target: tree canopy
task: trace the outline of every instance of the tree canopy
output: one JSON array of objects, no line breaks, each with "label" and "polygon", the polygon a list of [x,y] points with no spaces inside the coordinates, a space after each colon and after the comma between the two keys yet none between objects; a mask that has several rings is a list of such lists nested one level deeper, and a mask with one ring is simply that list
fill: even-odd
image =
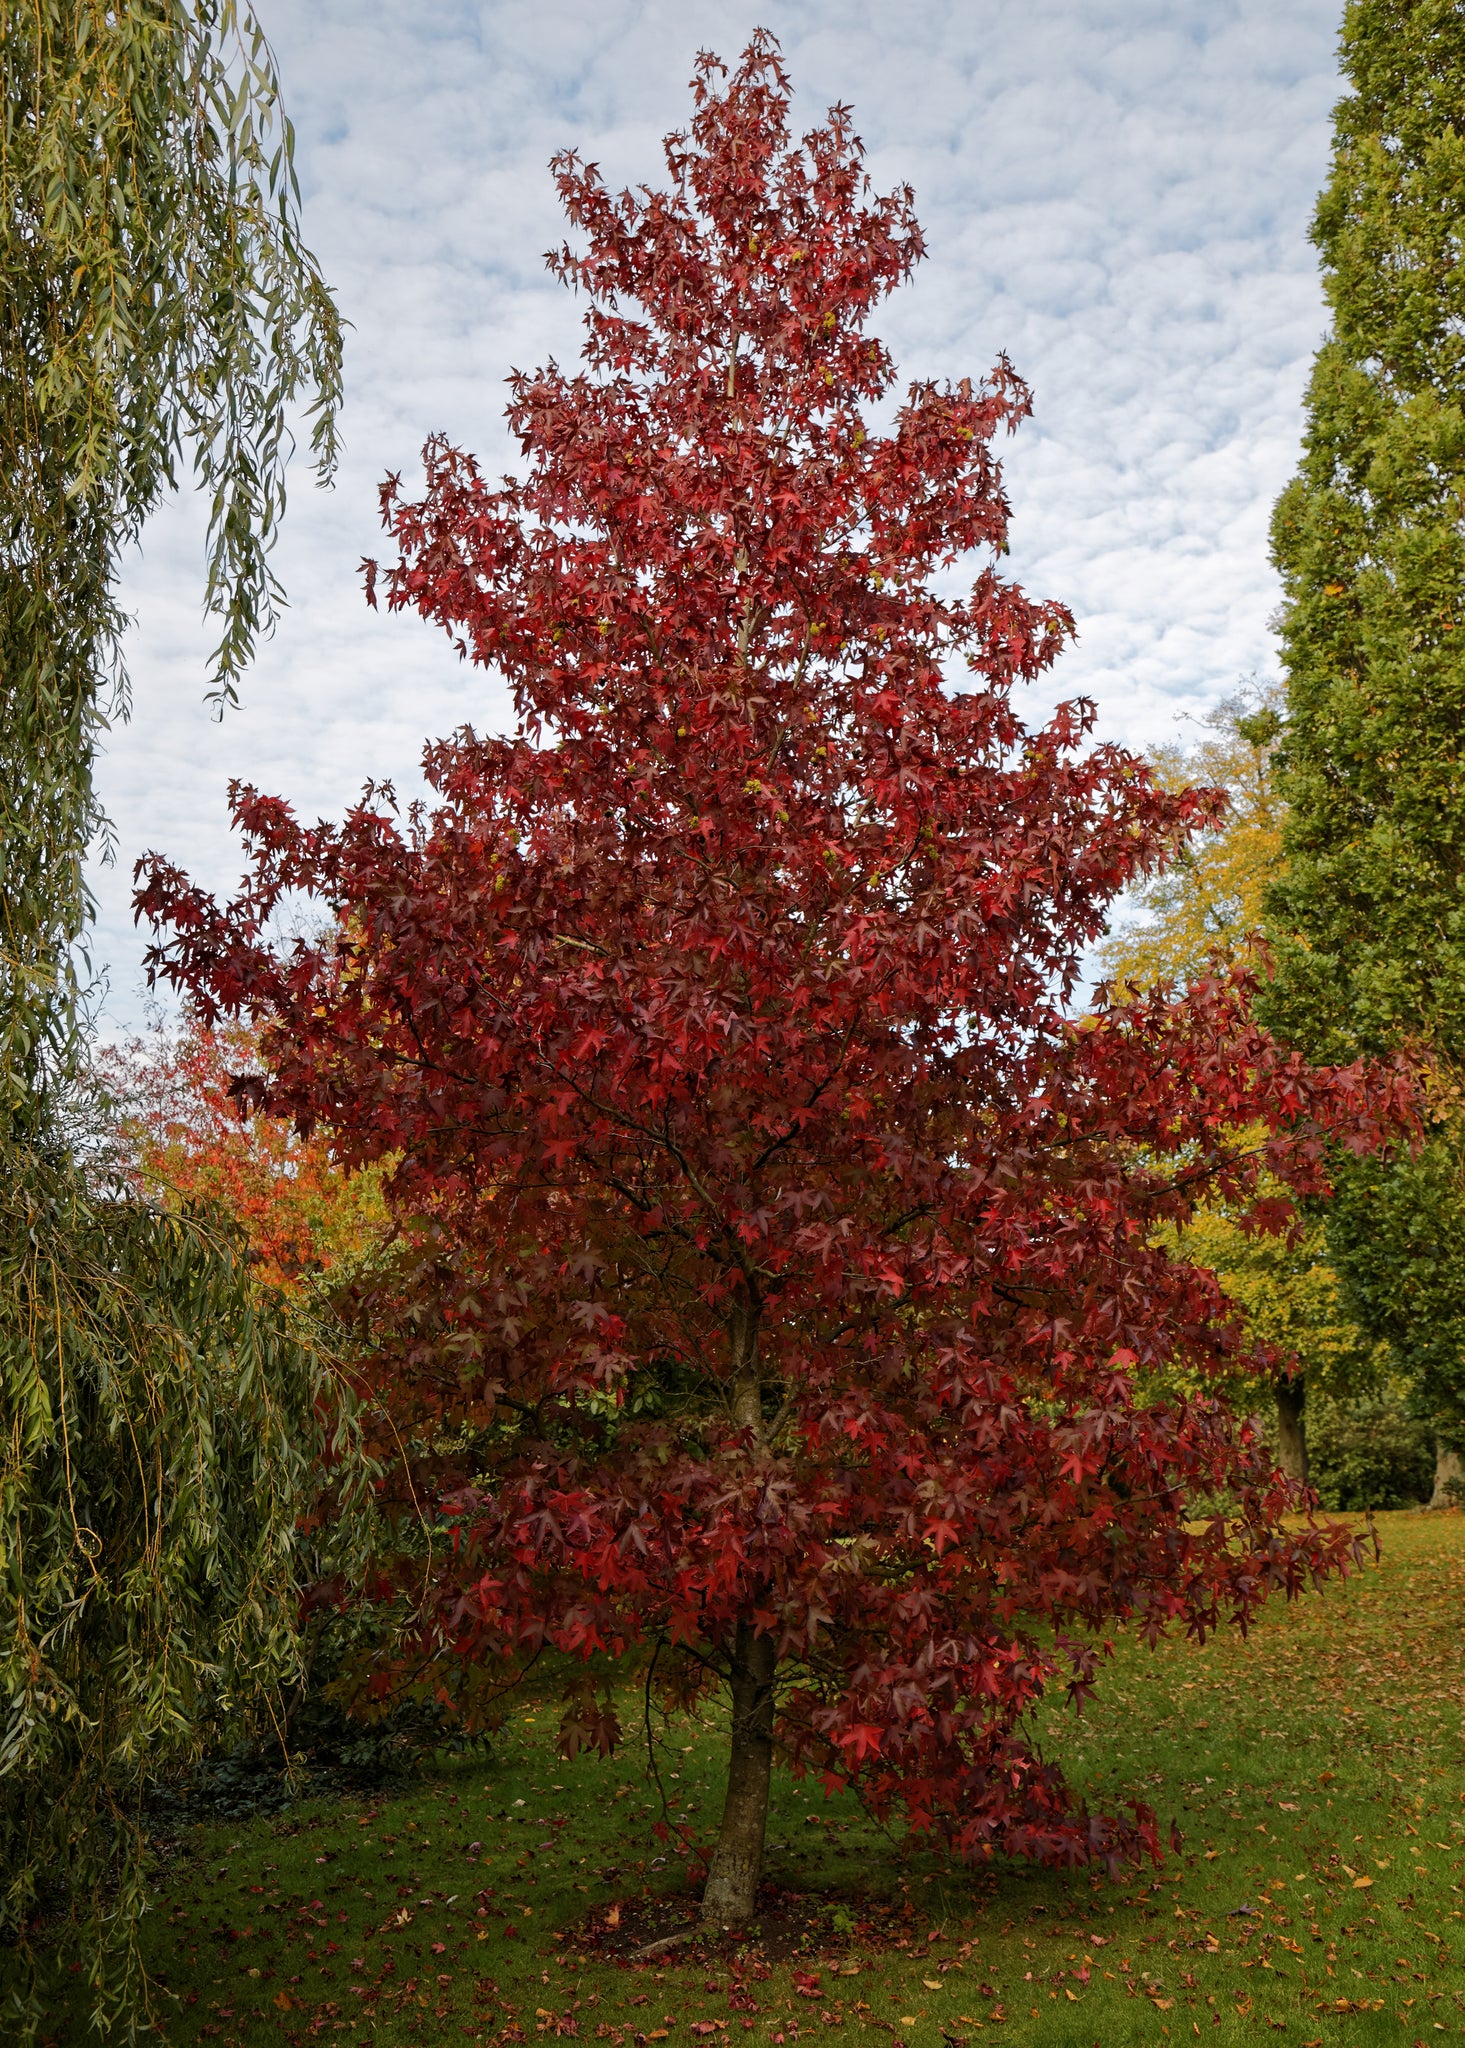
[{"label": "tree canopy", "polygon": [[[142,1795],[149,1774],[194,1755],[213,1730],[266,1708],[273,1688],[295,1668],[299,1523],[326,1462],[348,1442],[339,1388],[255,1280],[240,1233],[221,1213],[137,1198],[105,1138],[106,1109],[85,1046],[87,856],[106,837],[93,780],[107,722],[127,713],[117,568],[149,512],[189,464],[209,503],[206,602],[221,626],[212,683],[223,700],[282,599],[269,568],[296,406],[307,412],[318,473],[331,474],[340,390],[340,318],[299,233],[291,140],[268,47],[248,7],[215,0],[0,0],[0,798],[0,1682],[8,1707],[0,1766],[0,1938],[34,1965],[37,1916],[60,1929],[45,1966],[86,1968],[97,2026],[143,2032],[153,2019],[134,1934],[146,1900]],[[27,2003],[7,2017],[30,2038],[44,2014],[34,1974]]]},{"label": "tree canopy", "polygon": [[[584,1661],[565,1740],[615,1740],[614,1696],[592,1697],[596,1672],[638,1643],[733,1697],[729,1790],[704,1907],[725,1923],[753,1914],[773,1741],[978,1858],[1002,1849],[1059,1863],[1110,1862],[1158,1850],[1153,1815],[1089,1813],[1024,1735],[1024,1715],[1052,1679],[1091,1686],[1112,1621],[1203,1633],[1345,1562],[1345,1532],[1281,1522],[1292,1498],[1262,1447],[1214,1401],[1142,1402],[1136,1375],[1169,1358],[1229,1368],[1241,1343],[1212,1278],[1155,1240],[1218,1191],[1267,1229],[1289,1213],[1258,1181],[1315,1189],[1328,1134],[1364,1145],[1399,1105],[1395,1078],[1313,1068],[1252,1025],[1244,980],[1075,1017],[1080,962],[1115,898],[1209,815],[1211,796],[1164,791],[1133,756],[1090,743],[1086,704],[1027,730],[1011,694],[1053,662],[1071,623],[999,574],[1009,521],[994,444],[1028,414],[1028,392],[1004,360],[985,382],[914,383],[880,426],[895,370],[869,319],[923,253],[909,191],[871,192],[845,108],[795,140],[777,46],[759,36],[733,74],[702,58],[690,131],[667,139],[667,186],[616,195],[574,154],[554,167],[573,231],[551,266],[587,298],[584,364],[510,379],[520,473],[493,484],[454,447],[429,443],[424,496],[382,492],[397,557],[370,585],[437,624],[513,692],[509,734],[460,733],[427,749],[432,800],[403,817],[375,790],[339,825],[303,826],[279,797],[235,790],[250,866],[239,897],[221,905],[158,856],[146,863],[138,903],[160,930],[152,967],[212,1014],[245,1012],[259,1027],[262,1067],[242,1088],[361,1167],[382,1160],[404,1251],[374,1295],[362,1378],[389,1423],[397,1498],[431,1504],[441,1530],[429,1571],[410,1559],[421,1642],[444,1658],[519,1660],[548,1643]],[[320,941],[275,947],[269,919],[287,889],[322,901],[334,921]],[[1233,1520],[1190,1526],[1187,1502],[1225,1484],[1242,1504]]]},{"label": "tree canopy", "polygon": [[370,1260],[388,1229],[376,1172],[349,1175],[332,1161],[324,1132],[304,1138],[287,1122],[264,1114],[248,1115],[235,1090],[236,1078],[259,1065],[253,1037],[237,1027],[212,1032],[187,1024],[179,1031],[158,1031],[105,1052],[99,1065],[115,1107],[121,1168],[138,1197],[178,1211],[191,1207],[211,1210],[235,1222],[247,1243],[257,1279],[280,1293],[321,1295]]},{"label": "tree canopy", "polygon": [[1266,921],[1278,968],[1267,1011],[1278,1029],[1317,1058],[1344,1059],[1410,1044],[1430,1075],[1431,1137],[1423,1152],[1344,1170],[1328,1223],[1330,1250],[1355,1313],[1390,1346],[1447,1428],[1457,1429],[1465,1374],[1465,1128],[1458,1101],[1465,1056],[1465,621],[1460,598],[1465,585],[1465,278],[1457,237],[1465,195],[1465,22],[1451,0],[1354,0],[1345,17],[1340,51],[1348,88],[1336,111],[1332,169],[1314,220],[1332,326],[1309,379],[1302,464],[1275,508],[1272,548],[1284,582],[1282,637],[1288,715],[1277,780],[1287,804],[1283,867],[1267,898]]},{"label": "tree canopy", "polygon": [[1261,929],[1264,895],[1279,868],[1285,807],[1276,787],[1273,757],[1282,723],[1282,691],[1278,685],[1259,685],[1252,681],[1216,705],[1201,720],[1207,735],[1189,747],[1176,743],[1151,749],[1147,757],[1158,783],[1169,790],[1206,789],[1223,793],[1226,803],[1210,814],[1204,829],[1178,849],[1173,859],[1139,889],[1130,915],[1108,935],[1099,950],[1100,969],[1108,984],[1148,987],[1163,981],[1185,986],[1215,971],[1217,959],[1234,960]]},{"label": "tree canopy", "polygon": [[[1100,950],[1101,969],[1121,993],[1165,983],[1186,987],[1248,959],[1261,933],[1265,899],[1281,872],[1287,806],[1277,791],[1275,761],[1286,695],[1280,685],[1250,682],[1212,708],[1203,721],[1208,736],[1188,748],[1173,743],[1150,754],[1156,776],[1169,789],[1207,786],[1224,794],[1226,807],[1138,895],[1138,913],[1112,933]],[[1280,1236],[1259,1235],[1226,1204],[1203,1206],[1176,1239],[1186,1256],[1212,1269],[1243,1316],[1249,1339],[1275,1353],[1274,1385],[1281,1466],[1297,1481],[1309,1477],[1305,1405],[1308,1387],[1336,1394],[1367,1390],[1378,1380],[1374,1349],[1348,1312],[1336,1272],[1329,1263],[1324,1219],[1317,1209]],[[1243,1404],[1259,1391],[1239,1378],[1230,1391]]]},{"label": "tree canopy", "polygon": [[225,700],[283,597],[268,562],[283,505],[293,406],[307,408],[317,472],[327,479],[335,464],[342,328],[333,301],[299,233],[292,144],[269,48],[251,11],[234,0],[0,0],[4,79],[0,116],[0,210],[7,254],[0,281],[0,909],[0,1116],[33,1122],[46,1078],[72,1053],[77,948],[89,915],[83,862],[102,826],[91,782],[96,744],[127,703],[116,582],[120,558],[188,458],[210,505],[206,605],[221,621],[213,687]]}]

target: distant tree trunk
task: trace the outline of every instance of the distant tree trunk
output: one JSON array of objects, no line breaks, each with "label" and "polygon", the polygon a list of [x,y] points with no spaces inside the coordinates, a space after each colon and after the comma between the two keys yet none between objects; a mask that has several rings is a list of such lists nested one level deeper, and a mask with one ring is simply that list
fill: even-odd
[{"label": "distant tree trunk", "polygon": [[1307,1485],[1309,1474],[1304,1413],[1305,1399],[1305,1379],[1300,1375],[1278,1379],[1275,1385],[1278,1420],[1278,1447],[1280,1468],[1287,1478]]},{"label": "distant tree trunk", "polygon": [[1460,1451],[1446,1447],[1442,1440],[1436,1438],[1436,1465],[1434,1491],[1429,1504],[1430,1508],[1440,1508],[1457,1504],[1459,1496],[1452,1497],[1450,1487],[1465,1488],[1465,1460]]},{"label": "distant tree trunk", "polygon": [[727,1790],[718,1844],[712,1856],[703,1902],[703,1919],[715,1926],[742,1927],[753,1919],[764,1854],[773,1750],[775,1649],[771,1635],[757,1636],[749,1623],[740,1623],[735,1637],[732,1682],[732,1729]]}]

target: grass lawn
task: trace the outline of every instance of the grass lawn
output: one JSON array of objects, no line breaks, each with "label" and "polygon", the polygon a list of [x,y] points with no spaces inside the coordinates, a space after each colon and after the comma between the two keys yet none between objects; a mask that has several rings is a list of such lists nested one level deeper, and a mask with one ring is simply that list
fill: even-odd
[{"label": "grass lawn", "polygon": [[[648,1904],[685,1894],[681,1862],[649,1833],[661,1801],[643,1777],[644,1750],[568,1764],[553,1756],[554,1709],[526,1702],[486,1762],[456,1762],[389,1799],[310,1803],[282,1819],[194,1832],[165,1863],[148,1939],[172,2043],[281,2048],[318,2041],[500,2044],[569,2035],[634,2048],[645,2042],[787,2044],[841,2030],[846,2042],[896,2038],[925,2048],[987,2036],[1012,2044],[1241,2043],[1281,2036],[1294,2046],[1427,2043],[1465,2032],[1465,1518],[1455,1514],[1381,1516],[1384,1562],[1348,1585],[1268,1613],[1249,1641],[1145,1650],[1126,1642],[1083,1721],[1060,1704],[1046,1718],[1044,1742],[1098,1802],[1136,1793],[1181,1827],[1184,1847],[1159,1872],[1119,1882],[1009,1867],[968,1874],[869,1825],[850,1800],[782,1775],[776,1783],[764,1948],[695,1959],[674,1948],[640,1965],[616,1957],[645,1929]],[[719,1814],[722,1758],[715,1727],[674,1729],[661,1765],[673,1806],[705,1841]],[[49,2039],[59,2048],[85,2036],[61,1991]]]}]

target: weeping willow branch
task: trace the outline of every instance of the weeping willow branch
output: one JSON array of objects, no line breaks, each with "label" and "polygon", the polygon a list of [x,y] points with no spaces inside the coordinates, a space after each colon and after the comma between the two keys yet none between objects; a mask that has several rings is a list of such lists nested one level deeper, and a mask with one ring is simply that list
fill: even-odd
[{"label": "weeping willow branch", "polygon": [[[324,1359],[292,1336],[281,1307],[251,1282],[242,1246],[227,1227],[200,1214],[172,1214],[92,1191],[73,1160],[11,1150],[0,1192],[0,1871],[0,1933],[25,1950],[40,1907],[58,1908],[89,1967],[98,2013],[131,2024],[148,2010],[134,1936],[144,1902],[141,1797],[147,1775],[194,1755],[223,1725],[265,1717],[299,1669],[298,1593],[308,1535],[301,1508],[334,1468],[347,1495],[362,1493],[350,1408]],[[66,1892],[47,1896],[62,1871]]]},{"label": "weeping willow branch", "polygon": [[150,511],[191,470],[209,505],[205,601],[219,628],[210,690],[221,708],[284,600],[269,560],[283,510],[293,422],[304,421],[320,480],[335,470],[342,323],[315,262],[300,240],[292,137],[268,43],[243,0],[0,0],[0,1044],[0,1953],[31,1969],[0,2034],[29,2039],[42,2012],[30,1940],[37,1910],[60,1915],[63,1952],[84,1961],[97,2025],[145,2028],[149,2005],[135,1940],[145,1898],[140,1796],[145,1772],[192,1754],[226,1721],[264,1714],[296,1670],[302,1516],[332,1463],[360,1490],[363,1468],[323,1358],[294,1339],[225,1225],[202,1215],[165,1214],[102,1185],[67,1119],[88,1096],[83,1043],[88,850],[104,832],[92,771],[107,724],[128,711],[117,568]]},{"label": "weeping willow branch", "polygon": [[75,1023],[76,946],[89,917],[83,860],[101,825],[91,771],[100,734],[127,706],[116,583],[119,558],[189,458],[209,505],[206,605],[220,623],[211,691],[222,705],[284,600],[269,559],[283,509],[294,413],[308,421],[312,459],[322,481],[334,473],[341,383],[341,320],[316,264],[300,241],[292,132],[281,108],[273,56],[251,11],[234,0],[0,0],[0,225],[0,841],[0,1113],[26,1122],[42,1076],[68,1060]]}]

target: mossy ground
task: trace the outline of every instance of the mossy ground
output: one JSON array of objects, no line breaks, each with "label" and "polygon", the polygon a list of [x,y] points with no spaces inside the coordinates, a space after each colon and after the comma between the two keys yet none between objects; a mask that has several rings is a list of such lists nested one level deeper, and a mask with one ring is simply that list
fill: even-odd
[{"label": "mossy ground", "polygon": [[[617,1956],[639,1927],[672,1925],[686,1866],[650,1831],[662,1808],[634,1746],[608,1761],[554,1757],[552,1709],[526,1701],[485,1761],[455,1761],[390,1799],[316,1801],[283,1818],[189,1831],[162,1864],[148,1939],[166,2037],[179,2048],[299,2048],[329,2040],[401,2048],[575,2037],[620,2048],[723,2040],[770,2048],[842,2031],[846,2042],[896,2038],[926,2048],[983,2035],[1013,2044],[1236,2044],[1278,2035],[1298,2048],[1427,2043],[1465,2033],[1465,1516],[1382,1516],[1383,1562],[1348,1584],[1268,1612],[1249,1640],[1147,1650],[1125,1642],[1084,1718],[1055,1703],[1042,1738],[1098,1804],[1137,1794],[1181,1827],[1183,1846],[1159,1872],[1119,1883],[1008,1866],[971,1874],[870,1825],[849,1800],[783,1774],[776,1784],[765,1949],[692,1957],[674,1948],[638,1965]],[[667,1794],[701,1840],[715,1827],[723,1764],[716,1727],[687,1724],[661,1759]],[[79,1986],[55,1987],[53,2048],[84,2039]]]}]

